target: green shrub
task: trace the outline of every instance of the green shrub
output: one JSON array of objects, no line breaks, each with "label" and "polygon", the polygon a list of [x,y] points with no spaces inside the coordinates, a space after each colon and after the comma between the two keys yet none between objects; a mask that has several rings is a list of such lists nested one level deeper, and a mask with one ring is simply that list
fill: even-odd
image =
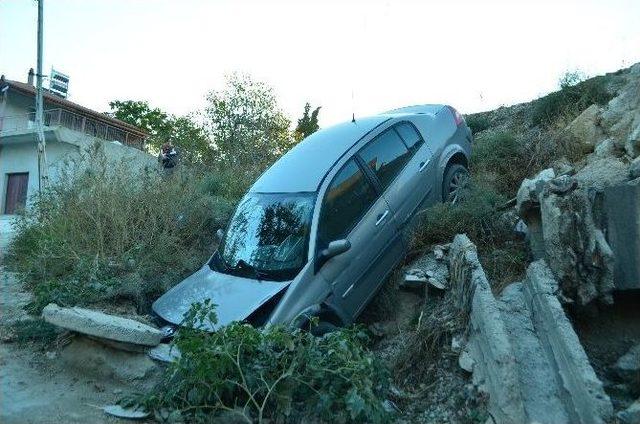
[{"label": "green shrub", "polygon": [[567,73],[560,81],[560,90],[550,94],[537,100],[532,116],[532,123],[535,125],[550,125],[559,118],[572,119],[592,104],[605,105],[614,95],[607,90],[608,76],[599,76],[581,82],[582,77],[577,73]]},{"label": "green shrub", "polygon": [[490,122],[489,118],[485,115],[481,114],[474,114],[465,116],[465,120],[467,125],[471,130],[473,135],[478,133],[484,131],[490,127]]},{"label": "green shrub", "polygon": [[207,189],[202,176],[183,167],[167,177],[154,172],[132,172],[126,163],[114,164],[105,160],[100,148],[91,154],[87,167],[66,169],[62,177],[37,199],[30,211],[18,221],[16,237],[9,251],[8,264],[17,271],[35,295],[30,310],[37,314],[50,301],[66,306],[83,305],[123,298],[132,300],[141,311],[146,311],[151,301],[167,289],[198,268],[212,251],[216,229],[225,225],[237,200],[224,191],[224,184],[220,183],[215,190]]},{"label": "green shrub", "polygon": [[472,180],[467,194],[461,202],[456,204],[446,203],[439,203],[426,210],[422,216],[413,236],[410,251],[421,251],[435,243],[450,242],[457,233],[466,233],[473,241],[492,240],[500,237],[502,231],[498,225],[496,207],[507,200],[501,195],[491,188],[478,182]]},{"label": "green shrub", "polygon": [[275,327],[259,330],[247,324],[235,323],[220,329],[214,333],[205,333],[194,329],[206,321],[217,322],[211,303],[195,304],[187,315],[184,325],[174,341],[181,353],[181,358],[167,369],[159,385],[151,392],[129,403],[140,404],[160,417],[168,415],[190,422],[212,422],[215,417],[224,422],[234,416],[247,422],[316,422],[320,419],[326,422],[385,422],[389,417],[382,404],[389,382],[389,373],[364,346],[368,336],[360,329],[355,327],[316,337],[305,331]]},{"label": "green shrub", "polygon": [[523,179],[527,177],[531,171],[531,159],[527,145],[509,132],[495,131],[488,131],[477,138],[472,152],[471,167],[476,174],[482,174],[489,179],[492,186],[499,192],[509,196],[514,196]]}]

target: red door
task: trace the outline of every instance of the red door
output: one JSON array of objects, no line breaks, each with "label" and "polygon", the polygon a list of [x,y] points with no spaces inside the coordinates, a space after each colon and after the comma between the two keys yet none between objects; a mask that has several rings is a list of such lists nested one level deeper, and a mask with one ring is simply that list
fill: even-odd
[{"label": "red door", "polygon": [[12,173],[8,174],[6,195],[5,202],[5,214],[15,214],[20,209],[24,208],[26,204],[28,184],[28,173]]}]

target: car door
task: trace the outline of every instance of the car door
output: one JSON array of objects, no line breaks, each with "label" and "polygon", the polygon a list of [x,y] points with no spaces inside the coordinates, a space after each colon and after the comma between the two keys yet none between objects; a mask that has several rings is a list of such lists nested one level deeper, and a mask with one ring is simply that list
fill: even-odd
[{"label": "car door", "polygon": [[432,153],[420,134],[412,123],[406,121],[395,125],[381,134],[371,143],[360,152],[360,156],[367,164],[378,180],[385,198],[396,214],[395,219],[400,230],[407,234],[410,229],[409,224],[417,212],[430,204],[433,197],[435,169],[432,159]]},{"label": "car door", "polygon": [[377,290],[387,273],[402,254],[402,246],[390,207],[358,160],[352,157],[336,174],[327,188],[322,202],[317,233],[316,256],[333,240],[347,239],[351,244],[350,250],[330,259],[320,267],[319,274],[331,285],[333,294],[328,301],[348,319],[352,320],[356,317]]}]

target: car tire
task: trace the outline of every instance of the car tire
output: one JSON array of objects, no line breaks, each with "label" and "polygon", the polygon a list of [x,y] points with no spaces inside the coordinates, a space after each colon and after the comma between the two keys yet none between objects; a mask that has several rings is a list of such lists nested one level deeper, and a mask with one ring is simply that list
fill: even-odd
[{"label": "car tire", "polygon": [[460,164],[450,164],[444,172],[442,191],[442,202],[456,204],[464,195],[464,191],[468,188],[469,172],[466,167]]},{"label": "car tire", "polygon": [[311,334],[317,337],[320,337],[332,332],[337,331],[339,327],[329,322],[325,321],[319,321],[316,325],[312,325],[310,329]]}]

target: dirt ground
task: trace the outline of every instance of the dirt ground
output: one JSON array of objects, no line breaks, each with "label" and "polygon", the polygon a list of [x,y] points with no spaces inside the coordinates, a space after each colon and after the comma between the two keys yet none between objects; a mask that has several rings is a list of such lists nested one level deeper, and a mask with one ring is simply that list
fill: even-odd
[{"label": "dirt ground", "polygon": [[[99,407],[115,402],[128,388],[109,381],[97,381],[83,376],[64,367],[55,351],[48,352],[31,345],[19,345],[13,342],[8,342],[4,336],[0,342],[0,422],[4,424],[53,423],[120,423],[126,422],[105,415]],[[4,330],[13,323],[28,317],[22,308],[29,300],[29,296],[20,289],[20,285],[13,274],[0,267],[0,325]]]}]

